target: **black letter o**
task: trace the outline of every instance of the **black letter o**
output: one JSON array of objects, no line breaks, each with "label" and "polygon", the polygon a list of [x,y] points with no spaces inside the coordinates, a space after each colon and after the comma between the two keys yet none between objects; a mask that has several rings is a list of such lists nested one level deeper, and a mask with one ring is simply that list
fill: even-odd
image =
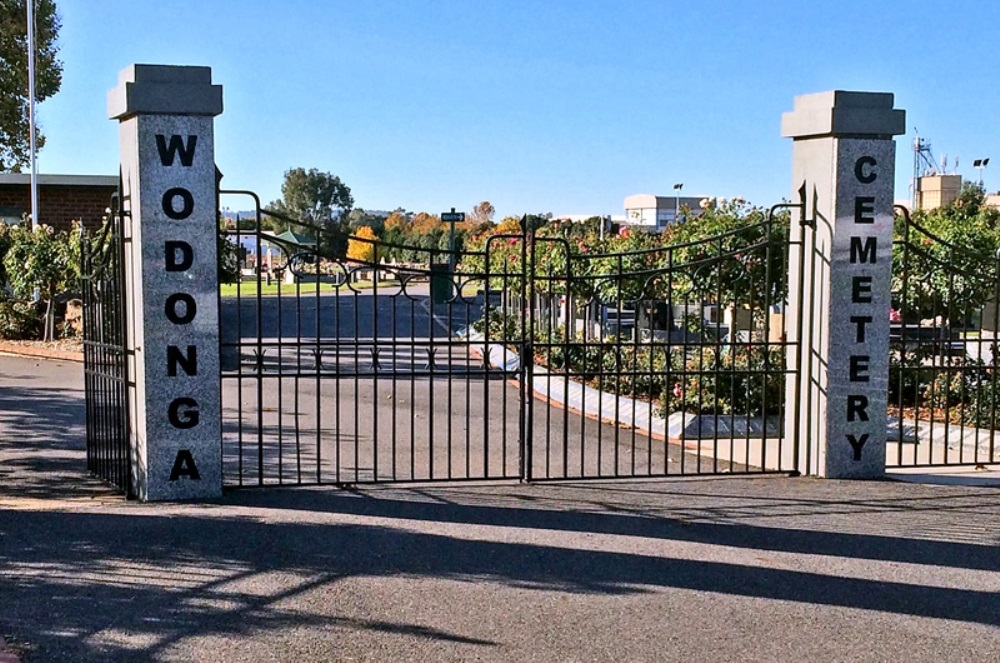
[{"label": "black letter o", "polygon": [[[195,317],[197,308],[195,300],[191,295],[184,293],[178,293],[169,296],[166,301],[165,306],[165,314],[168,319],[175,324],[182,325],[190,323]],[[177,309],[177,304],[183,302],[185,306],[183,315],[178,314]]]},{"label": "black letter o", "polygon": [[[193,213],[194,202],[192,194],[188,190],[181,188],[171,188],[164,193],[162,201],[162,208],[164,212],[170,219],[181,220],[188,218]],[[179,196],[182,200],[182,207],[180,211],[175,211],[173,205],[174,198]]]},{"label": "black letter o", "polygon": [[[856,161],[855,168],[855,175],[859,182],[866,184],[873,183],[877,178],[874,168],[877,164],[876,160],[872,157],[868,156],[863,156]],[[869,166],[873,170],[869,170],[867,176],[864,171],[864,166]]]}]

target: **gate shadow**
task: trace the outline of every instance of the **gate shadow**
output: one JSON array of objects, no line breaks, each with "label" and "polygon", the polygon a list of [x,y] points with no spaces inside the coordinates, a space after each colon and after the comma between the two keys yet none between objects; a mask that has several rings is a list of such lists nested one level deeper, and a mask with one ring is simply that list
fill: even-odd
[{"label": "gate shadow", "polygon": [[[663,508],[630,507],[623,513],[614,513],[621,508],[606,504],[582,511],[571,497],[558,506],[558,498],[548,500],[556,508],[467,503],[446,500],[452,490],[446,487],[427,491],[431,500],[379,495],[394,489],[375,489],[347,492],[338,490],[277,488],[262,491],[235,491],[225,500],[230,504],[436,522],[548,530],[651,538],[780,552],[809,554],[1000,572],[1000,532],[993,534],[992,545],[879,535],[713,522],[680,516],[665,516]],[[878,512],[895,511],[902,515],[921,510],[948,510],[945,496],[936,496],[930,501],[924,498],[900,499],[892,503],[882,499],[830,501],[776,498],[787,515],[798,506],[834,516],[864,513],[866,503]],[[955,507],[967,510],[970,518],[992,511],[1000,515],[1000,490],[976,492],[974,507],[968,503]],[[669,484],[661,480],[654,494],[693,497],[691,493],[670,490]],[[756,495],[745,500],[769,502],[769,498]],[[697,495],[701,497],[730,499],[732,495]],[[742,506],[740,511],[753,513],[754,506]],[[512,484],[504,489],[516,490],[520,487]],[[559,491],[558,485],[545,487]],[[563,484],[577,490],[578,486]]]}]

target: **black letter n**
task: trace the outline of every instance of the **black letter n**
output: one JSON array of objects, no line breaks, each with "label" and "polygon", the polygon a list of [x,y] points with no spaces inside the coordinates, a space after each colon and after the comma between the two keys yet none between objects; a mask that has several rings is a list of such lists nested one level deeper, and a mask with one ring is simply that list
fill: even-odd
[{"label": "black letter n", "polygon": [[197,347],[192,345],[187,346],[185,355],[178,346],[167,345],[167,370],[168,376],[174,377],[178,375],[178,369],[183,370],[186,375],[193,376],[198,376],[197,361]]},{"label": "black letter n", "polygon": [[164,135],[156,134],[156,141],[161,161],[163,166],[173,166],[175,155],[179,155],[183,166],[188,167],[192,166],[197,140],[197,135],[191,135],[187,136],[187,142],[185,146],[180,135],[172,135],[168,146]]}]

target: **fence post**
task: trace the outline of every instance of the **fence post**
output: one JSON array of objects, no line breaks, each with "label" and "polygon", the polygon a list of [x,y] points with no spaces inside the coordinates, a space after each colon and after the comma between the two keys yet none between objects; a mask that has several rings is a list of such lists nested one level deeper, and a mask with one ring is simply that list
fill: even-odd
[{"label": "fence post", "polygon": [[176,500],[220,496],[222,485],[221,442],[221,393],[219,373],[219,339],[216,183],[213,118],[222,112],[222,87],[212,84],[210,67],[133,65],[120,72],[119,85],[108,93],[108,117],[119,122],[123,207],[125,214],[125,276],[128,296],[127,307],[129,373],[135,385],[130,391],[132,470],[137,497],[143,500]]},{"label": "fence post", "polygon": [[789,263],[789,322],[789,370],[797,372],[797,379],[789,379],[786,391],[786,435],[797,433],[802,447],[798,456],[798,471],[830,478],[874,478],[884,476],[886,435],[895,146],[893,136],[905,133],[905,111],[893,109],[894,97],[888,93],[832,91],[796,97],[793,111],[782,116],[782,135],[793,139],[793,192],[801,207],[792,217]]}]

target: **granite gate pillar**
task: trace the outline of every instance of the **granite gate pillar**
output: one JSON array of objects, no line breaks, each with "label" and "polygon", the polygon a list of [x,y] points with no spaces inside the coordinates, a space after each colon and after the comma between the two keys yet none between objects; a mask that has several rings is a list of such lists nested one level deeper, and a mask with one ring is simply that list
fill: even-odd
[{"label": "granite gate pillar", "polygon": [[884,476],[885,466],[895,147],[893,136],[905,133],[905,112],[893,108],[894,96],[887,93],[833,91],[796,97],[793,111],[783,116],[782,135],[793,139],[793,188],[795,201],[805,203],[802,212],[793,212],[789,261],[789,313],[792,320],[801,312],[801,321],[788,324],[789,340],[799,345],[788,352],[789,369],[799,372],[799,380],[788,379],[786,391],[786,435],[799,431],[798,471],[830,478],[874,478]]},{"label": "granite gate pillar", "polygon": [[139,500],[171,500],[220,496],[222,486],[217,245],[216,188],[213,118],[222,112],[222,87],[212,84],[209,67],[134,65],[120,72],[119,85],[108,93],[109,117],[119,121],[122,187],[121,196],[125,219],[129,375],[133,384],[129,397],[133,478]]}]

